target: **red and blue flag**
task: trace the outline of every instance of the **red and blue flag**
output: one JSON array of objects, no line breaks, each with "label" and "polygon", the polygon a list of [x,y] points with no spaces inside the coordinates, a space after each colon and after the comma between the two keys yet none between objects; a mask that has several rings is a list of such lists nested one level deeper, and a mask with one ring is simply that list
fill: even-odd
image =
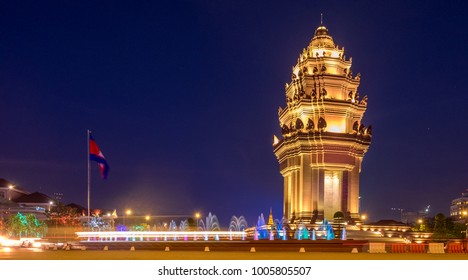
[{"label": "red and blue flag", "polygon": [[90,160],[95,161],[97,162],[100,170],[101,176],[103,179],[107,179],[108,174],[109,170],[109,166],[104,156],[90,133],[89,134],[89,140]]}]

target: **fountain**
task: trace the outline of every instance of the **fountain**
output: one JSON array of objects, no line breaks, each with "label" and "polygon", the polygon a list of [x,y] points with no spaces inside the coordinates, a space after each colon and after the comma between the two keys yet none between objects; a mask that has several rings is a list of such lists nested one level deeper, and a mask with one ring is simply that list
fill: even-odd
[{"label": "fountain", "polygon": [[302,223],[298,225],[294,235],[297,240],[308,239],[309,239],[309,232],[305,224]]},{"label": "fountain", "polygon": [[234,231],[243,231],[248,227],[247,222],[243,216],[237,217],[232,215],[229,227],[229,230]]},{"label": "fountain", "polygon": [[187,231],[189,228],[188,221],[187,219],[182,221],[181,221],[179,225],[179,231]]},{"label": "fountain", "polygon": [[331,240],[335,238],[335,235],[332,227],[327,221],[326,228],[326,233],[327,231],[326,238],[327,240]]},{"label": "fountain", "polygon": [[199,221],[199,223],[198,230],[203,231],[219,231],[220,229],[218,218],[217,219],[216,215],[212,215],[211,212],[210,212],[208,216],[206,218],[206,223],[202,220]]},{"label": "fountain", "polygon": [[268,235],[268,233],[267,226],[266,226],[264,218],[263,213],[259,216],[256,229],[256,231],[259,233],[255,235],[257,236],[258,234],[258,239],[267,239]]}]

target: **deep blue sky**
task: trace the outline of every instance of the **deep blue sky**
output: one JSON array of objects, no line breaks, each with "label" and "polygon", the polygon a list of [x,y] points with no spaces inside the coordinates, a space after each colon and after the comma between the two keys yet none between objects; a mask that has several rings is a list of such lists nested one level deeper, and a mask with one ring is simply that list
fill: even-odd
[{"label": "deep blue sky", "polygon": [[202,213],[212,212],[218,216],[222,225],[227,226],[231,215],[245,215],[251,225],[260,213],[267,215],[271,205],[276,218],[282,213],[283,183],[271,145],[273,133],[279,135],[277,108],[285,105],[284,84],[290,81],[291,69],[302,49],[307,46],[320,22],[320,13],[324,13],[324,22],[338,45],[344,46],[347,57],[353,57],[353,72],[362,74],[360,93],[370,97],[364,122],[373,125],[373,141],[362,166],[361,181],[362,207],[371,220],[398,217],[390,207],[418,210],[430,204],[433,211],[448,214],[450,202],[467,187],[468,167],[467,156],[468,128],[466,87],[468,54],[467,5],[464,1],[232,1],[3,1],[0,5],[0,176],[28,189],[45,193],[64,192],[64,201],[86,205],[86,129],[90,129],[112,168],[107,181],[100,180],[97,166],[92,166],[92,207],[131,208],[136,212],[160,215]]}]

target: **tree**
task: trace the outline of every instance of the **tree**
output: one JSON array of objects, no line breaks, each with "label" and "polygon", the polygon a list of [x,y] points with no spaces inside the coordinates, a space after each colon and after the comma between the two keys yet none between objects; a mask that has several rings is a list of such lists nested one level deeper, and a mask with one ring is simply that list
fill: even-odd
[{"label": "tree", "polygon": [[191,217],[187,219],[188,225],[189,230],[191,231],[198,230],[197,228],[197,224],[195,220]]},{"label": "tree", "polygon": [[65,206],[61,204],[59,204],[54,212],[50,213],[49,218],[49,225],[52,226],[52,225],[61,226],[77,227],[81,225],[79,217],[81,216],[77,213],[77,209],[69,206]]},{"label": "tree", "polygon": [[25,216],[18,212],[16,216],[11,216],[8,223],[8,227],[9,235],[21,238],[22,237],[43,237],[47,231],[47,227],[44,222],[38,221],[34,214],[29,214]]},{"label": "tree", "polygon": [[440,213],[435,216],[435,218],[434,229],[432,238],[435,239],[442,239],[447,238],[446,218],[445,217],[442,213]]},{"label": "tree", "polygon": [[465,223],[454,223],[452,219],[448,218],[446,220],[447,236],[450,238],[465,238],[466,227]]},{"label": "tree", "polygon": [[0,220],[0,236],[6,229],[6,223],[2,217]]}]

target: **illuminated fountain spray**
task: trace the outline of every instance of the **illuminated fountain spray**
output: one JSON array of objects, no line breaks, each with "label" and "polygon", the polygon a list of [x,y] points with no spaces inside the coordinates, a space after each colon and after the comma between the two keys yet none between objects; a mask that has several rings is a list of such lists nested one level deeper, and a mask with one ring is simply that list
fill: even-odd
[{"label": "illuminated fountain spray", "polygon": [[265,219],[264,218],[263,213],[259,216],[256,229],[257,231],[256,236],[258,236],[258,239],[266,239],[268,236],[268,232],[267,227],[265,223]]},{"label": "illuminated fountain spray", "polygon": [[[175,221],[173,220],[172,219],[169,225],[169,231],[177,231],[177,226]],[[177,238],[174,234],[173,239],[174,241],[178,239]]]},{"label": "illuminated fountain spray", "polygon": [[179,226],[179,230],[182,231],[187,231],[188,229],[188,221],[186,220],[184,220],[180,222]]},{"label": "illuminated fountain spray", "polygon": [[298,225],[294,235],[296,240],[308,239],[309,237],[309,233],[307,227],[302,223]]},{"label": "illuminated fountain spray", "polygon": [[[211,212],[210,212],[208,216],[205,218],[206,222],[205,222],[202,220],[199,221],[199,225],[198,230],[207,232],[208,231],[220,231],[220,227],[218,219],[216,215],[212,215]],[[208,240],[208,236],[206,233],[204,239],[206,241]]]},{"label": "illuminated fountain spray", "polygon": [[276,237],[279,239],[283,240],[287,240],[287,236],[285,225],[288,225],[288,223],[287,219],[283,217],[281,220],[281,221],[277,219],[274,220],[274,226],[276,229]]},{"label": "illuminated fountain spray", "polygon": [[243,216],[237,217],[232,215],[229,227],[229,230],[234,231],[243,231],[248,227],[247,222]]},{"label": "illuminated fountain spray", "polygon": [[205,222],[202,220],[199,221],[199,230],[202,231],[219,231],[220,229],[220,227],[217,216],[216,215],[212,215],[211,212],[210,212],[208,216],[206,218],[206,222]]},{"label": "illuminated fountain spray", "polygon": [[[229,231],[243,231],[248,227],[247,222],[243,216],[237,217],[232,215],[229,227]],[[229,239],[232,240],[232,236],[230,235]],[[244,240],[244,236],[242,236],[243,241]]]},{"label": "illuminated fountain spray", "polygon": [[332,227],[330,223],[325,219],[324,219],[321,226],[319,228],[320,231],[323,232],[324,236],[325,236],[326,240],[331,240],[335,238],[335,235]]},{"label": "illuminated fountain spray", "polygon": [[[189,227],[188,224],[188,220],[184,220],[180,222],[179,227],[179,231],[187,231]],[[184,241],[187,241],[188,239],[187,235],[184,235]]]}]

